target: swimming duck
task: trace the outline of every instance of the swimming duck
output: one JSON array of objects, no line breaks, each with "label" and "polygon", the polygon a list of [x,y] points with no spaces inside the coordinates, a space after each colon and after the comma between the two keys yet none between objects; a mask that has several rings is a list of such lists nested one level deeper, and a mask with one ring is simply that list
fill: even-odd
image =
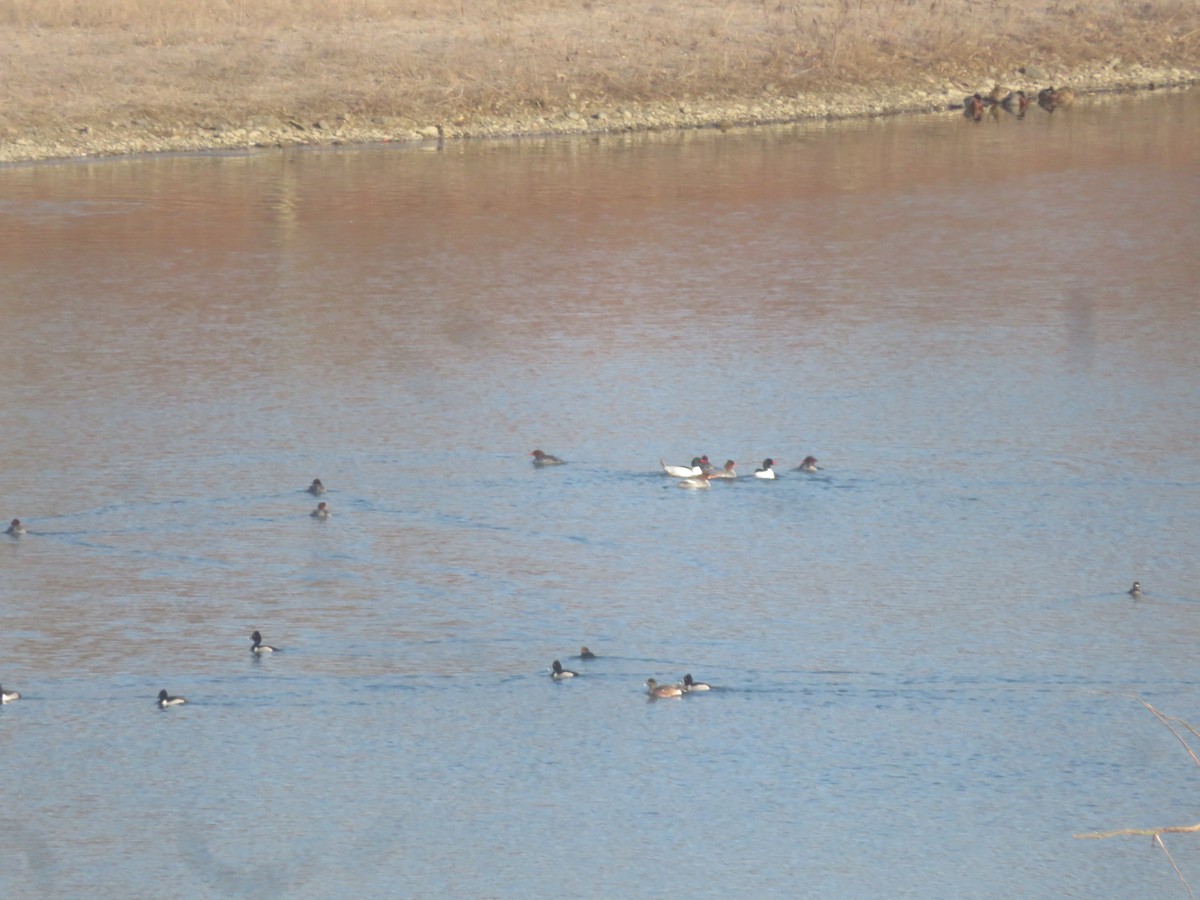
[{"label": "swimming duck", "polygon": [[653,698],[670,698],[682,696],[683,690],[679,685],[659,685],[655,679],[651,678],[644,682],[649,695]]},{"label": "swimming duck", "polygon": [[671,477],[682,478],[690,478],[704,474],[701,464],[701,457],[694,457],[689,466],[667,465],[664,460],[660,457],[660,465],[665,473]]},{"label": "swimming duck", "polygon": [[692,692],[703,692],[711,690],[711,685],[701,682],[695,682],[689,672],[684,677],[682,685],[682,689],[685,693]]},{"label": "swimming duck", "polygon": [[14,518],[11,522],[5,533],[14,536],[22,535],[27,533],[26,527],[21,522],[18,518]]},{"label": "swimming duck", "polygon": [[539,449],[536,449],[529,454],[533,457],[532,464],[536,467],[543,467],[564,464],[564,460],[556,456],[548,454]]},{"label": "swimming duck", "polygon": [[554,660],[552,664],[552,670],[551,677],[555,680],[560,680],[575,677],[578,673],[563,668],[559,660]]},{"label": "swimming duck", "polygon": [[251,649],[252,653],[259,654],[276,652],[277,648],[268,645],[262,644],[262,637],[259,631],[255,630],[250,637],[253,643]]},{"label": "swimming duck", "polygon": [[1135,581],[1127,593],[1132,597],[1137,598],[1142,596],[1142,590],[1139,582]]},{"label": "swimming duck", "polygon": [[694,476],[680,479],[676,482],[675,486],[679,488],[688,489],[706,489],[711,487],[710,479],[714,476],[707,474],[698,474]]},{"label": "swimming duck", "polygon": [[755,470],[754,477],[762,479],[775,479],[776,475],[773,469],[775,462],[772,458],[768,458],[764,460],[761,468]]},{"label": "swimming duck", "polygon": [[727,460],[722,469],[717,469],[708,474],[711,479],[735,479],[738,477],[734,469],[736,463],[732,460]]},{"label": "swimming duck", "polygon": [[172,706],[184,705],[187,701],[186,698],[175,696],[170,696],[165,689],[161,689],[158,695],[157,701],[159,708],[165,709]]},{"label": "swimming duck", "polygon": [[810,455],[805,457],[802,461],[796,468],[797,471],[807,472],[811,473],[819,470],[817,464],[818,460],[814,457]]},{"label": "swimming duck", "polygon": [[19,692],[13,691],[5,691],[1,685],[0,688],[0,704],[4,704],[18,700],[21,696]]},{"label": "swimming duck", "polygon": [[332,515],[331,511],[328,507],[326,502],[322,501],[317,506],[310,514],[312,517],[320,519],[326,519]]},{"label": "swimming duck", "polygon": [[717,467],[710,462],[707,455],[703,455],[699,458],[699,462],[698,464],[701,469],[702,474],[710,474],[718,471]]},{"label": "swimming duck", "polygon": [[964,116],[979,121],[982,117],[985,105],[982,96],[978,93],[964,98]]},{"label": "swimming duck", "polygon": [[597,658],[595,654],[586,646],[582,646],[580,651],[579,658],[581,659],[588,660]]},{"label": "swimming duck", "polygon": [[316,478],[307,489],[307,492],[315,496],[320,495],[326,492],[326,488],[325,487],[319,478]]},{"label": "swimming duck", "polygon": [[1008,111],[1018,116],[1023,116],[1027,111],[1029,100],[1023,89],[1015,92],[1010,93],[1001,101],[1001,105]]}]

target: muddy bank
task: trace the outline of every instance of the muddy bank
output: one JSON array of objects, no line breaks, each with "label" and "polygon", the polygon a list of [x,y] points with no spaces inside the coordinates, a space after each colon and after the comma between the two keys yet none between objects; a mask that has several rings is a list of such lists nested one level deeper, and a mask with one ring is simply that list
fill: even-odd
[{"label": "muddy bank", "polygon": [[[783,96],[771,92],[737,101],[672,101],[609,104],[582,101],[566,107],[505,115],[482,115],[468,111],[418,118],[337,114],[316,121],[264,114],[237,121],[208,117],[198,121],[160,120],[151,112],[133,119],[4,128],[0,133],[0,163],[177,152],[245,150],[399,142],[414,143],[519,136],[634,132],[715,127],[725,129],[817,119],[845,119],[913,112],[953,111],[961,106],[965,94],[991,92],[997,79],[986,74],[973,77],[915,79],[907,86],[879,85],[844,88],[830,93]],[[1200,70],[1128,64],[1117,60],[1070,70],[1023,67],[998,81],[1004,91],[1024,90],[1032,98],[1043,87],[1069,85],[1083,101],[1090,95],[1189,87],[1200,81]]]}]

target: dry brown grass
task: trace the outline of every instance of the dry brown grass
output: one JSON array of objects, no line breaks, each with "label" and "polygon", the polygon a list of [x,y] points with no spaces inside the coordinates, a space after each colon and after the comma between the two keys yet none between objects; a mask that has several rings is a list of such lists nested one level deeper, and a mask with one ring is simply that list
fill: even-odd
[{"label": "dry brown grass", "polygon": [[1200,5],[1194,0],[1007,0],[698,0],[479,0],[0,0],[0,126],[24,130],[42,123],[140,119],[162,122],[244,121],[255,114],[312,119],[356,115],[454,118],[600,103],[738,98],[825,90],[855,84],[915,83],[1014,71],[1021,64],[1057,69],[1117,56],[1128,62],[1194,67],[1200,56]]}]

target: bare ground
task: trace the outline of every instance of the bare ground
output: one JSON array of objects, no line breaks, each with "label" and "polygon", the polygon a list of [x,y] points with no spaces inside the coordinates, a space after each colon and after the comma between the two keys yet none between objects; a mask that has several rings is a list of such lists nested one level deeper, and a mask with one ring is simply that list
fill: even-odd
[{"label": "bare ground", "polygon": [[196,149],[393,140],[727,125],[947,108],[975,91],[1069,84],[1080,92],[1194,84],[1200,69],[1200,4],[1193,0],[1008,0],[933,0],[777,2],[770,0],[642,0],[409,0],[192,0],[187,5],[159,0],[0,0],[0,161]]}]

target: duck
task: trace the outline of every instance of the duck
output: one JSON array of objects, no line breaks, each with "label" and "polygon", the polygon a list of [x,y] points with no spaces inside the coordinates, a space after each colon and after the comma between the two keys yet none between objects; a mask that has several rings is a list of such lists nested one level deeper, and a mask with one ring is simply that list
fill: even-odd
[{"label": "duck", "polygon": [[1142,589],[1139,581],[1134,581],[1131,588],[1127,592],[1131,597],[1138,598],[1142,596]]},{"label": "duck", "polygon": [[689,466],[669,465],[660,457],[660,465],[665,473],[669,476],[679,478],[690,478],[704,474],[701,464],[702,461],[700,457],[694,457]]},{"label": "duck", "polygon": [[773,468],[775,461],[771,458],[765,458],[761,468],[755,470],[754,477],[761,479],[775,479],[776,475]]},{"label": "duck", "polygon": [[1027,111],[1029,100],[1023,89],[1010,93],[1002,99],[1001,104],[1006,110],[1019,116],[1023,116]]},{"label": "duck", "polygon": [[27,530],[25,526],[18,518],[14,518],[11,522],[5,533],[14,536],[19,536],[27,533]]},{"label": "duck", "polygon": [[701,682],[695,682],[691,674],[689,673],[684,676],[681,688],[685,693],[694,692],[703,692],[712,690],[711,685]]},{"label": "duck", "polygon": [[19,692],[15,691],[5,691],[1,685],[0,688],[0,704],[6,704],[18,700],[21,696]]},{"label": "duck", "polygon": [[706,454],[699,457],[699,462],[698,464],[701,469],[702,474],[710,474],[718,471],[717,467],[709,461],[709,458]]},{"label": "duck", "polygon": [[596,659],[597,657],[587,646],[583,646],[580,651],[579,658],[586,660]]},{"label": "duck", "polygon": [[1052,112],[1058,107],[1066,107],[1071,105],[1075,98],[1075,92],[1069,88],[1056,88],[1052,86],[1039,91],[1037,98],[1038,104],[1048,112]]},{"label": "duck", "polygon": [[560,661],[556,659],[553,662],[551,668],[552,668],[551,677],[555,680],[562,680],[574,677],[579,673],[563,668]]},{"label": "duck", "polygon": [[539,449],[535,449],[529,454],[533,457],[532,464],[536,467],[544,467],[565,464],[564,460],[556,456],[546,453]]},{"label": "duck", "polygon": [[674,485],[679,488],[694,490],[710,488],[712,475],[708,474],[698,474],[694,476],[680,479]]},{"label": "duck", "polygon": [[650,678],[644,683],[651,698],[672,698],[682,696],[683,690],[679,685],[659,685],[654,678]]},{"label": "duck", "polygon": [[327,491],[325,487],[319,478],[315,478],[306,491],[315,496],[321,495]]},{"label": "duck", "polygon": [[262,644],[262,637],[259,631],[255,630],[250,637],[253,643],[251,649],[252,653],[257,654],[271,653],[275,652],[279,649],[268,645]]},{"label": "duck", "polygon": [[964,98],[964,116],[979,121],[982,117],[984,109],[984,101],[982,97],[979,93]]},{"label": "duck", "polygon": [[327,519],[332,515],[331,511],[328,507],[326,502],[322,501],[317,506],[310,514],[313,517],[319,519]]},{"label": "duck", "polygon": [[818,459],[810,455],[805,457],[800,464],[796,467],[796,471],[799,471],[811,473],[820,470],[817,465]]},{"label": "duck", "polygon": [[734,469],[736,462],[730,459],[725,461],[724,468],[717,469],[710,473],[708,473],[710,478],[715,479],[735,479],[738,477]]},{"label": "duck", "polygon": [[188,702],[185,697],[175,696],[169,696],[167,690],[163,689],[158,693],[157,703],[160,709],[165,709],[172,706],[182,705]]}]

